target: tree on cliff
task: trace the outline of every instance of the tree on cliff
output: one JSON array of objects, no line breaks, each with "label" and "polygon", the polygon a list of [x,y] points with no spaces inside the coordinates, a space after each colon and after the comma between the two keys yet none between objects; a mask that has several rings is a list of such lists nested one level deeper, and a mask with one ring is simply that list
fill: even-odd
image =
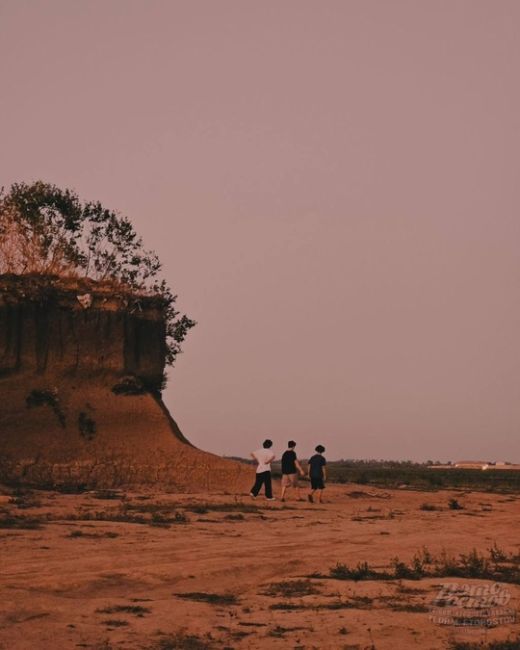
[{"label": "tree on cliff", "polygon": [[105,208],[98,202],[82,202],[73,191],[60,189],[54,185],[38,181],[31,184],[15,183],[8,191],[0,190],[0,274],[38,274],[47,276],[86,277],[102,282],[109,282],[116,287],[133,292],[159,296],[164,300],[167,340],[167,364],[172,365],[190,328],[196,323],[175,309],[176,298],[164,279],[159,278],[161,263],[154,252],[143,249],[142,241],[127,218]]}]

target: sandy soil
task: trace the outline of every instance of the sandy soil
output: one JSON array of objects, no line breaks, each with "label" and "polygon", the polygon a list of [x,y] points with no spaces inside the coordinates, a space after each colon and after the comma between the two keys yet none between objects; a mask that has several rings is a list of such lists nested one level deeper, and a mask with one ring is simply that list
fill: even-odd
[{"label": "sandy soil", "polygon": [[[352,566],[365,561],[377,569],[388,567],[395,556],[407,562],[425,546],[433,555],[445,550],[454,555],[477,549],[483,552],[495,543],[507,552],[519,553],[518,512],[520,497],[454,491],[424,492],[379,490],[353,485],[334,485],[326,490],[327,504],[317,505],[291,500],[283,503],[232,495],[141,493],[67,495],[49,492],[0,496],[4,528],[0,529],[1,569],[0,642],[1,650],[136,649],[261,648],[393,650],[448,648],[452,639],[476,641],[502,639],[520,634],[520,624],[504,625],[488,630],[468,631],[432,623],[428,609],[443,582],[485,584],[483,580],[445,579],[354,581],[307,576],[327,573],[338,561]],[[520,586],[506,585],[512,597],[508,607],[519,609]],[[446,503],[454,495],[465,509],[449,510]],[[425,511],[419,507],[426,502],[443,510]],[[289,596],[291,588],[277,583],[301,581]],[[36,525],[40,528],[26,529],[15,527]]]}]

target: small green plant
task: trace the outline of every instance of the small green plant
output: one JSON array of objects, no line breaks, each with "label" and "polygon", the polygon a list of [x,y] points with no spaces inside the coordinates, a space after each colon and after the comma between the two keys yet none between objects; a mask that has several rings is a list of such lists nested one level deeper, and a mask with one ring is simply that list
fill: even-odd
[{"label": "small green plant", "polygon": [[495,541],[493,545],[489,550],[489,554],[492,561],[496,563],[499,562],[504,562],[508,561],[508,555],[501,549],[500,549]]},{"label": "small green plant", "polygon": [[421,578],[427,574],[426,565],[430,565],[432,563],[433,559],[430,553],[426,547],[423,547],[420,552],[416,553],[412,559],[411,565],[409,566],[405,563],[401,562],[398,558],[394,558],[392,563],[395,578],[416,580]]},{"label": "small green plant", "polygon": [[451,498],[448,503],[448,506],[450,510],[460,510],[464,509],[464,506],[460,504],[456,498]]},{"label": "small green plant", "polygon": [[418,555],[419,556],[423,564],[432,564],[433,560],[433,556],[432,555],[426,546],[423,546],[421,550]]},{"label": "small green plant", "polygon": [[489,574],[489,561],[483,556],[480,555],[475,548],[469,554],[460,554],[460,562],[463,573],[468,577],[477,577]]},{"label": "small green plant", "polygon": [[422,565],[419,561],[413,561],[412,566],[408,566],[406,563],[402,562],[397,558],[392,559],[392,564],[394,571],[394,577],[398,579],[402,579],[417,580],[422,577],[423,577],[424,573]]},{"label": "small green plant", "polygon": [[367,562],[361,562],[354,568],[350,568],[346,565],[338,562],[335,567],[331,568],[329,573],[330,577],[341,580],[352,580],[356,581],[363,580],[372,580],[376,579],[385,580],[394,577],[391,573],[378,571],[371,568]]}]

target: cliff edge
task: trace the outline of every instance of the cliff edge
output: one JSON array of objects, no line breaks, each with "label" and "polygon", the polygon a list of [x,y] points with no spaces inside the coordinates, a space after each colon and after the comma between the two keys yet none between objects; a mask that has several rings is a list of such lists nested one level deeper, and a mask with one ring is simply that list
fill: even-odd
[{"label": "cliff edge", "polygon": [[0,275],[0,482],[44,487],[95,488],[146,485],[183,491],[223,490],[240,491],[248,487],[250,473],[245,466],[196,449],[186,440],[161,400],[159,391],[163,377],[166,351],[163,306],[159,297],[131,294],[94,281],[55,277]]}]

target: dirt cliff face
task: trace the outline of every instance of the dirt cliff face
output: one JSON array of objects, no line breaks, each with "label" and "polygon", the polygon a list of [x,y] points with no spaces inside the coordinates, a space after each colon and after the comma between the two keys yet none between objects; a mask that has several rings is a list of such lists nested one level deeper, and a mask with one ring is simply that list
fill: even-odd
[{"label": "dirt cliff face", "polygon": [[165,362],[165,327],[161,302],[156,298],[115,292],[113,288],[87,281],[17,276],[0,276],[0,482],[45,486],[88,487],[113,487],[127,485],[158,485],[179,490],[242,490],[248,485],[249,473],[244,466],[195,449],[184,437],[159,397]]},{"label": "dirt cliff face", "polygon": [[4,276],[0,281],[0,374],[5,375],[32,372],[40,374],[63,374],[93,376],[97,373],[133,374],[151,386],[159,386],[164,369],[165,351],[165,328],[160,301],[153,298],[122,293],[118,294],[108,287],[89,282],[68,281],[56,279],[44,282],[33,277],[25,279],[15,276]]}]

